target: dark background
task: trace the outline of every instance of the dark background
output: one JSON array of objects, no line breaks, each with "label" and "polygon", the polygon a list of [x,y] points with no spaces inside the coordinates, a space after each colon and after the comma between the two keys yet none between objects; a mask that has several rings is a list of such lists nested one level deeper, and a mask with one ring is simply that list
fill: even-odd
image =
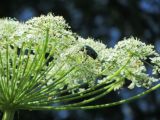
[{"label": "dark background", "polygon": [[[156,46],[156,50],[160,52],[160,0],[0,0],[0,17],[12,17],[16,18],[21,21],[25,21],[30,18],[34,16],[38,16],[41,14],[47,14],[48,12],[52,12],[56,15],[60,15],[64,17],[71,27],[72,31],[77,33],[85,38],[90,37],[102,40],[107,46],[112,47],[120,40],[121,40],[125,37],[134,36],[139,38],[148,44],[152,44]],[[150,94],[133,102],[110,108],[106,108],[94,110],[89,110],[81,111],[83,110],[69,111],[20,111],[16,113],[15,120],[160,120],[160,90],[156,90]],[[137,88],[131,91],[125,88],[116,93],[112,93],[101,99],[95,103],[101,103],[111,101],[113,101],[131,96],[135,94],[144,90],[144,89]]]}]

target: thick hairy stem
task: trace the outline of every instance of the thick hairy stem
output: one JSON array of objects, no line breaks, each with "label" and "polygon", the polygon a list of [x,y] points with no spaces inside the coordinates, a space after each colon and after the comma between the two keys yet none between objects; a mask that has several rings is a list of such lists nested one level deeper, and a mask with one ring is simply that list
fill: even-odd
[{"label": "thick hairy stem", "polygon": [[5,110],[3,114],[3,116],[2,120],[13,120],[15,112],[14,110]]}]

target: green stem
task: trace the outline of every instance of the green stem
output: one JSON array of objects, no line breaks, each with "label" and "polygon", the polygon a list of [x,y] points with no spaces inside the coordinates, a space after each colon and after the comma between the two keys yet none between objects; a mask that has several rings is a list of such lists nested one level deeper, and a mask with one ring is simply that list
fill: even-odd
[{"label": "green stem", "polygon": [[[103,108],[110,107],[118,105],[125,103],[127,103],[137,99],[143,96],[148,94],[153,91],[160,88],[160,84],[157,84],[157,85],[151,88],[150,89],[136,95],[127,99],[122,100],[115,102],[104,104],[99,105],[87,106],[74,106],[76,107],[68,106],[70,107],[64,106],[56,106],[58,107],[54,106],[55,107],[51,106],[33,106],[27,107],[25,108],[24,106],[23,109],[39,110],[78,110],[82,109],[80,110],[88,109],[92,109]],[[18,108],[21,109],[22,109],[22,108]]]},{"label": "green stem", "polygon": [[150,89],[138,94],[139,95],[136,95],[127,99],[121,100],[119,101],[106,104],[91,106],[77,107],[71,108],[74,109],[92,109],[101,108],[110,107],[118,105],[125,103],[128,103],[141,97],[148,94],[153,91],[159,88],[160,88],[160,84],[157,84],[157,85],[151,88]]},{"label": "green stem", "polygon": [[13,120],[15,112],[14,110],[5,110],[3,114],[3,116],[2,120]]}]

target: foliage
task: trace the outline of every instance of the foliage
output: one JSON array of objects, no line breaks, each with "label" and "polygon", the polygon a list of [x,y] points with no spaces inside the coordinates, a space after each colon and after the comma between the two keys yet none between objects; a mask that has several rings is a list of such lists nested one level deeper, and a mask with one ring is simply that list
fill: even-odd
[{"label": "foliage", "polygon": [[[140,87],[150,88],[153,82],[159,81],[156,76],[152,76],[147,73],[146,63],[152,66],[153,73],[155,74],[159,73],[159,63],[160,59],[159,54],[154,51],[154,46],[150,45],[147,45],[136,38],[132,37],[122,40],[113,48],[106,47],[103,43],[94,41],[92,38],[85,39],[81,37],[69,30],[70,27],[66,24],[64,19],[61,17],[48,14],[47,16],[43,16],[33,18],[24,23],[21,23],[15,20],[9,18],[1,19],[0,32],[0,43],[1,47],[0,56],[0,75],[1,79],[0,84],[0,109],[5,112],[3,119],[11,119],[6,117],[9,109],[14,111],[19,109],[38,110],[47,109],[45,110],[72,109],[85,109],[105,107],[119,104],[128,101],[126,100],[115,103],[111,103],[103,106],[104,105],[87,106],[86,104],[94,101],[106,95],[112,91],[114,91],[124,87],[126,81],[131,81],[127,88],[133,89],[135,86]],[[139,97],[159,87],[159,83],[158,85],[139,95]],[[150,59],[150,63],[146,62]],[[74,101],[78,99],[78,103]],[[66,103],[71,102],[70,105]],[[133,97],[137,99],[137,96]]]}]

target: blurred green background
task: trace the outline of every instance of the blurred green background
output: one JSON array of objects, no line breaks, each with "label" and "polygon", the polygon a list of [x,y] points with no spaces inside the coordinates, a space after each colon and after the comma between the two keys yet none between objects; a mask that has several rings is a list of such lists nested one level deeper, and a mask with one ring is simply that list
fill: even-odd
[{"label": "blurred green background", "polygon": [[[0,0],[0,17],[10,17],[15,18],[21,21],[25,21],[35,16],[39,16],[41,14],[46,14],[52,12],[56,15],[60,15],[64,17],[71,27],[72,31],[77,33],[85,38],[90,37],[101,40],[105,44],[109,47],[113,47],[117,42],[125,37],[133,36],[139,38],[146,43],[155,45],[157,51],[160,52],[160,0]],[[16,112],[15,120],[160,120],[160,90],[156,90],[156,91],[133,102],[110,108],[106,108],[94,110],[89,110],[81,111],[83,110],[67,111],[20,111]],[[94,103],[105,103],[110,101],[114,101],[129,97],[139,92],[144,91],[144,89],[138,88],[131,90],[126,88],[122,88],[119,92],[112,93],[108,96],[102,98]]]}]

